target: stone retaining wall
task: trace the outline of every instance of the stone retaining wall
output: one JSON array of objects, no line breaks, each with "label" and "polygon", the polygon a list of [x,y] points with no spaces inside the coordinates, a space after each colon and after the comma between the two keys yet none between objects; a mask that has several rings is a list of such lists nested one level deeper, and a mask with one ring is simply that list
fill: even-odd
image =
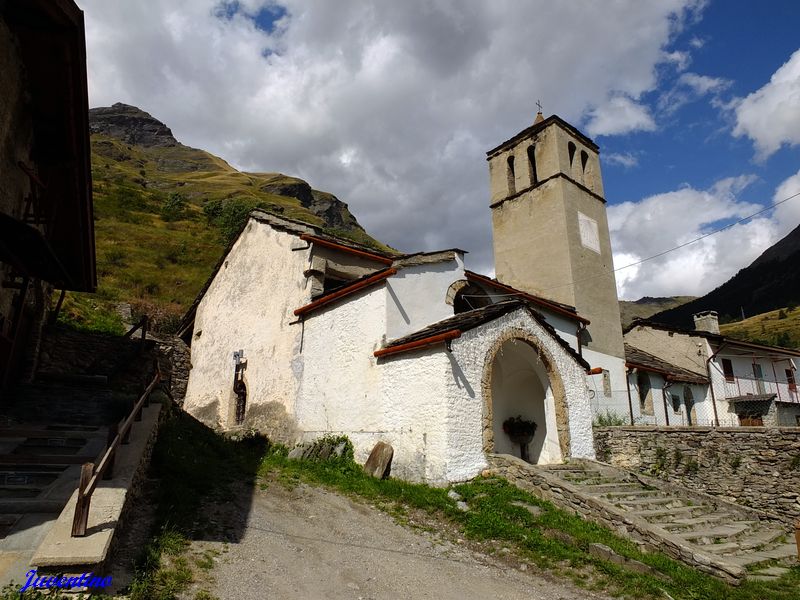
[{"label": "stone retaining wall", "polygon": [[595,429],[595,442],[598,458],[613,465],[647,474],[716,496],[728,501],[771,513],[788,523],[800,518],[800,428],[709,428],[608,427]]}]

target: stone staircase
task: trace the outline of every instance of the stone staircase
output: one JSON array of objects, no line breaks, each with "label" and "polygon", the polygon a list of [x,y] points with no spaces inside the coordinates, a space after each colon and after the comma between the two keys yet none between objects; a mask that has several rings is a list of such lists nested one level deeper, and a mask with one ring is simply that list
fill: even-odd
[{"label": "stone staircase", "polygon": [[772,579],[779,577],[798,561],[798,551],[791,528],[775,516],[723,501],[717,498],[601,463],[576,459],[565,465],[535,466],[508,455],[495,455],[489,460],[492,470],[518,485],[563,507],[580,513],[634,539],[646,548],[655,548],[698,569],[735,584],[746,578]]}]

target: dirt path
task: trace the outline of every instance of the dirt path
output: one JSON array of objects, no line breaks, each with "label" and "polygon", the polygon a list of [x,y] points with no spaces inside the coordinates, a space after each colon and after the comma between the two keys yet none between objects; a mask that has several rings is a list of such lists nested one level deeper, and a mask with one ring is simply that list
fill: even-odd
[{"label": "dirt path", "polygon": [[[271,483],[267,489],[255,489],[242,538],[237,542],[192,542],[192,552],[217,554],[207,580],[192,588],[187,597],[192,599],[197,590],[206,589],[221,599],[412,599],[462,600],[470,598],[572,600],[604,597],[554,581],[552,577],[518,569],[490,557],[470,551],[458,543],[443,541],[435,534],[405,528],[381,511],[325,490],[301,485],[290,491],[278,483]],[[230,514],[243,519],[249,499],[238,506],[234,502],[209,512],[210,521],[223,527]]]}]

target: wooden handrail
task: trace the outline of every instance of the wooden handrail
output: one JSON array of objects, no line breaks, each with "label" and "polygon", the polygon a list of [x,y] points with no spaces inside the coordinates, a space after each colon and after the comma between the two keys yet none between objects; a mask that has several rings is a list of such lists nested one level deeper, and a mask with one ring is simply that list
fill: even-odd
[{"label": "wooden handrail", "polygon": [[107,448],[96,468],[94,463],[84,463],[82,467],[72,528],[71,537],[80,537],[86,535],[91,497],[96,488],[100,478],[110,479],[112,472],[116,451],[121,444],[127,443],[131,427],[134,421],[141,420],[142,409],[149,404],[149,396],[162,379],[161,373],[157,361],[155,361],[155,373],[153,379],[133,406],[132,410],[121,426],[112,425],[110,432],[114,434],[108,443]]},{"label": "wooden handrail", "polygon": [[147,333],[149,324],[149,317],[145,314],[129,331],[124,334],[123,338],[126,339],[131,338],[136,331],[141,328],[142,332],[140,344],[143,346],[146,340]]}]

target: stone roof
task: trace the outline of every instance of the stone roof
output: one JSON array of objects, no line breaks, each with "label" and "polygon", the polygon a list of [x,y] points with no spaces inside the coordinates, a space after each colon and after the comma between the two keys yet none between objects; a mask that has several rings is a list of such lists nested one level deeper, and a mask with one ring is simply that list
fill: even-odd
[{"label": "stone roof", "polygon": [[625,345],[625,354],[626,364],[643,370],[650,371],[662,374],[667,380],[676,382],[700,384],[708,384],[708,377],[703,376],[678,366],[674,365],[655,356],[626,343]]},{"label": "stone roof", "polygon": [[758,343],[695,329],[656,322],[651,320],[638,318],[623,329],[623,335],[628,333],[639,326],[703,338],[720,345],[724,344],[756,349],[762,350],[770,352],[800,357],[800,350]]},{"label": "stone roof", "polygon": [[556,124],[569,133],[582,141],[588,147],[599,153],[599,147],[588,137],[572,125],[568,123],[556,115],[552,115],[540,121],[537,119],[535,123],[486,153],[489,158],[509,147],[516,145],[519,141],[536,133],[546,128],[552,124]]},{"label": "stone roof", "polygon": [[590,366],[568,343],[561,338],[553,327],[547,323],[543,315],[532,309],[523,301],[514,299],[492,304],[466,312],[460,313],[390,342],[383,348],[391,348],[426,339],[449,331],[456,330],[463,332],[474,328],[518,309],[524,309],[583,367],[588,370]]}]

